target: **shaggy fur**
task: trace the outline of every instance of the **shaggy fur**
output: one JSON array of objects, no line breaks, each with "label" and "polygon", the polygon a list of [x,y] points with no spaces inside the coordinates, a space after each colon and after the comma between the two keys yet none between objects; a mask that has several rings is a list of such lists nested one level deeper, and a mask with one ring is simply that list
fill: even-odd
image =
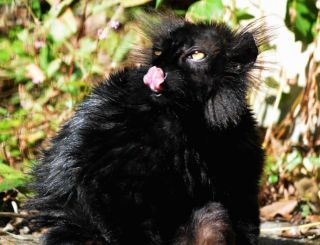
[{"label": "shaggy fur", "polygon": [[[199,245],[220,244],[257,244],[259,232],[258,185],[264,156],[256,129],[256,122],[246,102],[247,91],[252,85],[248,74],[255,66],[261,40],[255,34],[257,30],[248,28],[234,32],[222,24],[194,24],[170,18],[155,21],[155,26],[146,29],[153,45],[144,57],[144,65],[138,68],[128,68],[113,74],[96,88],[79,106],[75,114],[63,127],[53,140],[50,148],[44,151],[42,159],[33,169],[35,197],[29,202],[28,207],[40,211],[33,221],[39,226],[50,228],[43,238],[43,244],[158,244]],[[161,93],[156,93],[143,83],[143,77],[150,66],[158,66],[167,74]],[[190,56],[195,49],[207,54],[201,61],[191,61]],[[162,54],[158,56],[152,54],[154,50],[161,50]]]}]

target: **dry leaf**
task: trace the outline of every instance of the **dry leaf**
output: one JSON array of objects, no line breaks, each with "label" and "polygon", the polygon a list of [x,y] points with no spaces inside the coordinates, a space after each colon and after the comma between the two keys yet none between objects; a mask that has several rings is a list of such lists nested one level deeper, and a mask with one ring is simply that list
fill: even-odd
[{"label": "dry leaf", "polygon": [[285,230],[283,231],[280,236],[282,237],[291,238],[299,238],[301,237],[301,233],[299,227],[295,227],[295,226],[287,230]]},{"label": "dry leaf", "polygon": [[19,83],[18,90],[20,100],[20,104],[24,109],[29,110],[33,107],[34,103],[32,96],[28,93],[24,85],[20,84]]},{"label": "dry leaf", "polygon": [[261,217],[267,220],[271,220],[275,218],[278,214],[279,215],[288,220],[291,218],[291,214],[297,206],[298,202],[297,200],[280,200],[282,201],[275,202],[260,209],[260,213]]},{"label": "dry leaf", "polygon": [[320,222],[320,215],[310,215],[306,217],[306,222],[309,223]]}]

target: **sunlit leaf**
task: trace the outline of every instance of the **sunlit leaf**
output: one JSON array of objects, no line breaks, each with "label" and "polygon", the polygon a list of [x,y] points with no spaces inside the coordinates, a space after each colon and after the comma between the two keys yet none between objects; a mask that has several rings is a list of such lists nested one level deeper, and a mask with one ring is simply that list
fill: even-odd
[{"label": "sunlit leaf", "polygon": [[56,3],[58,2],[53,0],[48,0],[48,1],[52,6],[50,10],[49,16],[52,18],[54,18],[60,15],[67,7],[71,5],[74,0],[64,0],[60,2]]},{"label": "sunlit leaf", "polygon": [[187,12],[187,17],[192,19],[193,20],[198,20],[207,21],[209,22],[213,20],[218,20],[216,21],[222,20],[224,13],[224,8],[223,4],[221,0],[202,0],[192,4],[189,8]]},{"label": "sunlit leaf", "polygon": [[21,31],[17,33],[17,36],[18,40],[23,41],[21,42],[26,43],[33,37],[31,37],[29,32],[28,29],[25,29],[21,30]]},{"label": "sunlit leaf", "polygon": [[38,131],[30,133],[26,136],[26,139],[29,144],[33,144],[38,141],[44,138],[45,138],[46,135],[44,131],[38,130]]},{"label": "sunlit leaf", "polygon": [[47,71],[47,76],[50,78],[57,72],[60,67],[62,62],[61,59],[56,59],[52,61],[51,61],[48,66]]},{"label": "sunlit leaf", "polygon": [[320,168],[320,156],[311,156],[309,157],[308,158],[308,159],[313,166],[317,168]]},{"label": "sunlit leaf", "polygon": [[290,153],[287,156],[286,161],[287,165],[286,167],[289,172],[290,172],[303,162],[303,159],[301,155],[298,151],[294,151]]},{"label": "sunlit leaf", "polygon": [[78,54],[81,56],[85,56],[90,54],[94,51],[96,50],[97,46],[96,41],[95,41],[88,37],[84,38],[82,38],[80,42],[80,49],[79,47]]},{"label": "sunlit leaf", "polygon": [[91,6],[92,10],[91,8],[91,13],[94,14],[100,13],[100,12],[104,11],[113,6],[121,3],[121,0],[107,0],[109,1],[104,1],[99,4],[93,4],[93,6]]},{"label": "sunlit leaf", "polygon": [[7,119],[5,120],[0,120],[0,130],[5,130],[13,128],[19,126],[21,123],[21,121],[17,119]]},{"label": "sunlit leaf", "polygon": [[122,6],[125,7],[133,7],[145,4],[151,1],[152,0],[121,0]]},{"label": "sunlit leaf", "polygon": [[71,9],[67,9],[64,13],[63,15],[56,19],[54,19],[50,22],[49,23],[50,28],[49,31],[54,40],[59,41],[57,42],[62,41],[70,36],[75,33],[76,33],[77,29],[77,21]]},{"label": "sunlit leaf", "polygon": [[72,34],[71,30],[61,21],[58,19],[54,20],[53,20],[49,31],[51,35],[55,41],[62,41],[68,37]]}]

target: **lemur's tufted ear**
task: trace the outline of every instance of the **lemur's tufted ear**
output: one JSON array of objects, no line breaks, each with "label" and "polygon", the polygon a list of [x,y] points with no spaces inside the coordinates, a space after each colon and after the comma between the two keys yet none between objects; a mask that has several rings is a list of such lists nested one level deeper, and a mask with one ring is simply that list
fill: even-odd
[{"label": "lemur's tufted ear", "polygon": [[256,61],[258,54],[259,53],[257,45],[253,36],[250,32],[246,32],[236,37],[236,39],[232,44],[232,45],[228,51],[227,55],[230,61],[243,65],[252,64]]}]

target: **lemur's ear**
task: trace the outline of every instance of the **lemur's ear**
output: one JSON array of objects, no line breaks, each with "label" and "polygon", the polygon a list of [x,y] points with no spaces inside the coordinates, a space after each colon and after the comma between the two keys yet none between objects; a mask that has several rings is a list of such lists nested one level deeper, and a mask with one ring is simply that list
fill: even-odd
[{"label": "lemur's ear", "polygon": [[256,61],[258,54],[258,48],[254,38],[252,34],[248,32],[245,32],[237,37],[228,51],[227,55],[230,61],[243,65],[252,64]]}]

